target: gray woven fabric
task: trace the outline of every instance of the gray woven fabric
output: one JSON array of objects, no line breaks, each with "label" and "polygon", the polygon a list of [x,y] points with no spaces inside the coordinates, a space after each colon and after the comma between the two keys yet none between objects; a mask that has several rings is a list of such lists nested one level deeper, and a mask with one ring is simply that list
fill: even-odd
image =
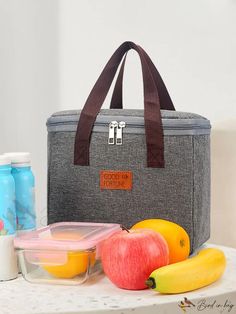
[{"label": "gray woven fabric", "polygon": [[[193,119],[200,118],[204,120],[206,120],[206,118],[200,115],[194,113],[177,111],[161,110],[161,113],[162,119]],[[109,115],[126,116],[143,117],[143,110],[141,109],[111,109],[113,110],[107,109],[101,109],[100,114],[100,115],[104,116]],[[78,116],[80,114],[81,110],[66,110],[62,111],[56,112],[52,115],[52,117],[59,116],[70,116],[74,115]]]},{"label": "gray woven fabric", "polygon": [[[149,218],[159,218],[171,220],[183,226],[190,236],[192,250],[198,247],[209,238],[210,225],[210,154],[209,135],[191,136],[187,135],[175,136],[164,136],[165,153],[165,169],[146,168],[146,146],[144,134],[124,134],[123,146],[107,145],[107,132],[94,132],[91,139],[90,150],[90,167],[73,166],[73,156],[75,132],[48,132],[48,223],[60,221],[80,221],[117,222],[129,227],[138,221]],[[133,186],[131,191],[123,190],[100,190],[100,170],[110,170],[133,171]],[[184,114],[175,113],[175,117],[186,119],[201,117],[194,114]],[[167,112],[173,116],[174,112]],[[120,115],[119,109],[115,112]],[[123,114],[128,111],[122,110]]]}]

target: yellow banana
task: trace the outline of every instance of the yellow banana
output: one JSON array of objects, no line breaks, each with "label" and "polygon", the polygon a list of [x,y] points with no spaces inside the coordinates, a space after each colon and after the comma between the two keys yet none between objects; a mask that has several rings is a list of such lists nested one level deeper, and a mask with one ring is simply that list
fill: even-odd
[{"label": "yellow banana", "polygon": [[168,265],[155,270],[151,274],[146,282],[147,286],[161,293],[165,293],[169,294],[180,293],[195,290],[208,285],[214,282],[219,279],[222,275],[225,269],[226,265],[226,261],[224,253],[221,250],[213,248],[206,248],[208,249],[203,249],[195,256],[183,261],[173,264]]}]

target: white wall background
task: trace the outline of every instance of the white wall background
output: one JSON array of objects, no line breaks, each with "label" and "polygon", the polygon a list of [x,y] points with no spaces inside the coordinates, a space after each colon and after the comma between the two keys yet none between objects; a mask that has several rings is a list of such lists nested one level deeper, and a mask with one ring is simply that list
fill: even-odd
[{"label": "white wall background", "polygon": [[36,193],[38,217],[38,224],[46,224],[46,161],[47,155],[46,150],[47,144],[45,123],[48,116],[59,108],[59,72],[60,70],[58,57],[59,53],[58,0],[48,0],[33,1],[29,0],[0,0],[0,153],[12,151],[30,151],[32,154],[32,164],[36,178]]},{"label": "white wall background", "polygon": [[[234,230],[236,219],[236,140],[236,0],[132,0],[126,1],[96,0],[62,0],[58,1],[34,0],[0,0],[0,112],[1,116],[0,135],[1,150],[30,150],[33,154],[33,161],[38,183],[38,208],[40,220],[45,216],[46,192],[46,130],[44,124],[48,115],[57,110],[82,108],[86,98],[107,60],[120,43],[126,40],[133,40],[145,48],[160,71],[178,110],[195,112],[207,116],[212,122],[212,234],[211,241],[236,247],[236,234]],[[139,108],[143,107],[140,67],[137,56],[131,52],[128,59],[125,80],[125,107],[130,108]]]}]

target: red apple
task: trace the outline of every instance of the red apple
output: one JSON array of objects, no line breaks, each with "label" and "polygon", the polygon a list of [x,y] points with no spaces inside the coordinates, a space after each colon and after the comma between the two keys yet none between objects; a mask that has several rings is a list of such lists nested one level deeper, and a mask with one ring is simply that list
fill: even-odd
[{"label": "red apple", "polygon": [[104,241],[101,250],[101,259],[104,271],[107,276],[114,284],[120,288],[132,290],[138,290],[147,288],[145,282],[151,273],[151,272],[160,267],[168,264],[169,260],[169,251],[167,243],[163,237],[158,233],[154,231],[146,229],[135,229],[137,230],[122,231],[115,234]]}]

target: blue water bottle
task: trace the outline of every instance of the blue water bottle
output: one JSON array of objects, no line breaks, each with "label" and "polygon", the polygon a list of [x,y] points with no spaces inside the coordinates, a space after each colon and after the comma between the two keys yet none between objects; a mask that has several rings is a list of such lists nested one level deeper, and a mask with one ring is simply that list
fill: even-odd
[{"label": "blue water bottle", "polygon": [[16,234],[16,220],[15,197],[15,186],[14,179],[11,173],[11,160],[4,155],[0,155],[0,280],[8,280],[16,278],[18,273],[17,263],[17,259],[16,254],[14,248],[13,241]]},{"label": "blue water bottle", "polygon": [[16,191],[15,192],[16,197],[15,200],[16,207],[17,227],[17,234],[33,230],[36,228],[35,202],[34,190],[35,188],[35,181],[34,176],[31,169],[31,162],[30,153],[8,153],[4,154],[11,159],[12,171],[13,179],[14,177]]}]

